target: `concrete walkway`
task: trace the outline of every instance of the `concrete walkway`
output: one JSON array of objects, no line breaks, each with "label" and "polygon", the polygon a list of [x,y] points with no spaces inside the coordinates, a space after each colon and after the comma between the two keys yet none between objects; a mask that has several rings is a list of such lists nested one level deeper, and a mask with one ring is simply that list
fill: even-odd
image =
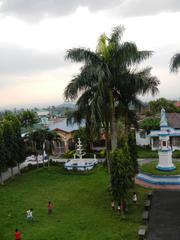
[{"label": "concrete walkway", "polygon": [[155,190],[153,193],[152,203],[150,213],[150,219],[149,223],[148,228],[147,240],[180,240],[180,209],[179,205],[180,201],[180,191],[168,190]]}]

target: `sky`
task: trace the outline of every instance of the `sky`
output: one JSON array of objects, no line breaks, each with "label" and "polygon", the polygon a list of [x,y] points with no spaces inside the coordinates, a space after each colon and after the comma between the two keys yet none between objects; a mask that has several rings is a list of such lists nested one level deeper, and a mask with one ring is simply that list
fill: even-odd
[{"label": "sky", "polygon": [[[171,99],[180,99],[180,71],[176,74],[170,73],[169,68],[170,59],[175,53],[180,52],[180,32],[179,28],[180,18],[180,0],[174,0],[90,0],[25,0],[0,0],[0,109],[5,108],[42,106],[57,105],[64,101],[63,92],[65,88],[70,81],[79,71],[80,65],[65,60],[66,51],[71,48],[78,47],[85,47],[95,51],[99,36],[103,33],[111,34],[112,28],[122,24],[125,28],[123,37],[123,41],[130,41],[135,42],[140,50],[153,50],[153,56],[139,67],[151,66],[153,75],[157,76],[160,81],[159,92],[156,98],[163,97]],[[149,95],[143,98],[144,102],[155,98]]]}]

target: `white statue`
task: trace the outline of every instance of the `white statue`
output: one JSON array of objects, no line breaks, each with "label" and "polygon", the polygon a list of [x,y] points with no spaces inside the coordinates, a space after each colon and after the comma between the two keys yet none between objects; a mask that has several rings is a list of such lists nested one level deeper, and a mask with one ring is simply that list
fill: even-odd
[{"label": "white statue", "polygon": [[167,122],[166,113],[164,108],[161,109],[161,114],[160,125],[161,127],[166,126],[168,126]]}]

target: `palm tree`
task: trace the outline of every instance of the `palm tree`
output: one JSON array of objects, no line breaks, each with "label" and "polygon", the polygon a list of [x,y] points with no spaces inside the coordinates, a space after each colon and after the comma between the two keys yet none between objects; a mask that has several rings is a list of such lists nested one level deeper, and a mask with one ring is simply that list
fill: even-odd
[{"label": "palm tree", "polygon": [[[70,84],[66,87],[65,94],[66,98],[76,99],[79,92],[83,92],[95,86],[97,90],[94,100],[106,99],[106,109],[109,113],[110,120],[111,142],[111,146],[113,151],[117,146],[117,142],[116,115],[115,111],[116,107],[116,102],[114,96],[114,90],[117,82],[121,81],[119,72],[123,73],[129,67],[133,64],[136,64],[147,58],[153,53],[149,51],[139,51],[134,43],[128,42],[122,42],[121,40],[124,28],[120,26],[113,29],[110,39],[104,34],[100,37],[97,48],[96,53],[88,49],[80,48],[76,48],[68,50],[67,53],[66,58],[76,62],[83,62],[84,66],[81,70],[81,78],[78,77],[73,79]],[[102,101],[100,101],[100,106],[98,101],[96,105],[99,110],[102,106]],[[89,78],[92,80],[89,82]],[[87,76],[87,71],[88,73],[88,79]],[[109,118],[107,121],[109,122]]]},{"label": "palm tree", "polygon": [[180,53],[176,53],[171,59],[170,64],[170,71],[176,73],[177,73],[178,69],[180,66]]},{"label": "palm tree", "polygon": [[151,72],[151,68],[146,68],[139,71],[133,69],[133,70],[129,69],[120,76],[121,80],[117,82],[115,93],[116,98],[118,102],[119,111],[122,115],[124,118],[125,129],[128,136],[128,133],[130,125],[130,120],[135,119],[134,111],[129,109],[132,105],[136,106],[139,106],[143,103],[137,98],[141,95],[149,94],[154,95],[158,93],[158,87],[159,81],[156,77],[151,75],[150,70]]},{"label": "palm tree", "polygon": [[54,142],[57,143],[61,141],[61,138],[56,132],[52,131],[47,131],[43,132],[45,133],[45,151],[47,152],[48,156],[48,168],[50,164],[49,160],[49,156],[53,153],[54,147]]}]

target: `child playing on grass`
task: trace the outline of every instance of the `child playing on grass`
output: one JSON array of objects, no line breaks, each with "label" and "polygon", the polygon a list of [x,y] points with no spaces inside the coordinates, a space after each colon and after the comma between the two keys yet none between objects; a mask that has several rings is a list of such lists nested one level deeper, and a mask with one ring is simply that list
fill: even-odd
[{"label": "child playing on grass", "polygon": [[32,221],[33,219],[33,212],[32,214],[33,209],[32,208],[28,210],[27,209],[26,216],[27,220],[30,221],[28,220]]},{"label": "child playing on grass", "polygon": [[21,234],[19,230],[17,228],[15,231],[15,240],[21,240]]},{"label": "child playing on grass", "polygon": [[51,215],[52,213],[53,206],[50,200],[48,203],[48,214]]}]

